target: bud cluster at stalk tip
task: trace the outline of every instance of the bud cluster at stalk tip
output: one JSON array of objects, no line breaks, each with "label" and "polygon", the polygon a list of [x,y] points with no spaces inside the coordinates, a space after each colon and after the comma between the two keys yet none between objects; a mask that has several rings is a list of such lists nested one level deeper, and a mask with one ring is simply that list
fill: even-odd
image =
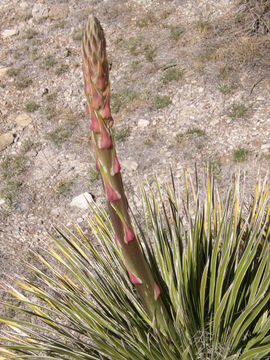
[{"label": "bud cluster at stalk tip", "polygon": [[111,148],[112,144],[111,134],[109,130],[113,124],[110,107],[110,96],[109,73],[108,64],[106,54],[106,43],[103,31],[99,22],[94,16],[90,15],[87,27],[83,36],[82,48],[83,60],[83,73],[85,92],[87,99],[87,112],[90,112],[91,116],[91,128],[93,132],[100,134],[98,146],[103,149]]}]

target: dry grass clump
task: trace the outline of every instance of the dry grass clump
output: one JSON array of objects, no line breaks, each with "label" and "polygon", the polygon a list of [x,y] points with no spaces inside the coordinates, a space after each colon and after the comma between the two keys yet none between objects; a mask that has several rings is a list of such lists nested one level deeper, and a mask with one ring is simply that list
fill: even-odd
[{"label": "dry grass clump", "polygon": [[205,63],[211,61],[229,64],[234,70],[238,70],[239,66],[243,65],[245,66],[252,65],[269,66],[270,38],[270,0],[239,0],[237,7],[235,12],[224,16],[213,23],[204,21],[197,24],[197,29],[208,28],[207,38],[204,39],[203,45],[203,49],[199,56],[199,62]]},{"label": "dry grass clump", "polygon": [[217,59],[223,59],[230,60],[232,64],[237,65],[245,65],[253,63],[269,64],[268,59],[264,55],[266,52],[267,48],[270,49],[270,41],[269,36],[263,35],[258,37],[252,36],[245,35],[241,36],[236,36],[231,39],[220,45],[216,51],[215,55]]},{"label": "dry grass clump", "polygon": [[240,22],[244,24],[246,32],[249,34],[262,34],[264,35],[270,32],[270,0],[239,0],[239,4],[240,6],[238,16]]}]

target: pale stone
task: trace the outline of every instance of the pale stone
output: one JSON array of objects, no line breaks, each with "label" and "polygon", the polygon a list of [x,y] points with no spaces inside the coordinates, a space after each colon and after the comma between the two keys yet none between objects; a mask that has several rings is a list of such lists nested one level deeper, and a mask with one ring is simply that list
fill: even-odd
[{"label": "pale stone", "polygon": [[4,67],[0,68],[0,79],[2,79],[7,73],[7,71],[11,68],[7,67]]},{"label": "pale stone", "polygon": [[266,144],[264,144],[261,146],[261,150],[266,150],[270,149],[270,143]]},{"label": "pale stone", "polygon": [[61,213],[61,209],[59,208],[55,208],[51,210],[51,215],[58,217]]},{"label": "pale stone", "polygon": [[68,16],[69,10],[68,5],[66,4],[59,4],[57,5],[52,5],[49,11],[49,16],[51,20],[59,20],[64,19]]},{"label": "pale stone", "polygon": [[13,143],[14,139],[13,135],[10,131],[9,133],[7,133],[0,135],[0,151],[4,150],[5,148]]},{"label": "pale stone", "polygon": [[70,206],[76,207],[85,210],[87,210],[89,206],[88,203],[91,202],[92,198],[92,197],[89,193],[85,192],[73,198],[70,204]]},{"label": "pale stone", "polygon": [[13,36],[17,35],[19,31],[17,30],[19,29],[7,29],[3,30],[1,34],[3,39],[6,39]]},{"label": "pale stone", "polygon": [[28,3],[26,1],[22,1],[21,3],[20,1],[20,6],[22,9],[26,9],[28,7]]},{"label": "pale stone", "polygon": [[121,163],[122,167],[127,170],[130,171],[136,171],[138,167],[138,163],[136,161],[130,160],[123,160]]},{"label": "pale stone", "polygon": [[23,113],[19,115],[18,115],[15,120],[15,121],[19,127],[24,128],[28,126],[32,121],[32,118],[28,115],[24,113]]},{"label": "pale stone", "polygon": [[0,201],[0,206],[4,205],[5,204],[5,200],[1,198]]},{"label": "pale stone", "polygon": [[139,127],[143,128],[148,126],[150,122],[148,120],[144,119],[139,119],[138,123],[138,127]]},{"label": "pale stone", "polygon": [[219,123],[219,119],[217,118],[213,119],[210,123],[210,125],[214,127]]},{"label": "pale stone", "polygon": [[32,15],[34,19],[39,20],[43,18],[48,16],[48,10],[47,5],[42,4],[38,3],[34,5],[32,9]]}]

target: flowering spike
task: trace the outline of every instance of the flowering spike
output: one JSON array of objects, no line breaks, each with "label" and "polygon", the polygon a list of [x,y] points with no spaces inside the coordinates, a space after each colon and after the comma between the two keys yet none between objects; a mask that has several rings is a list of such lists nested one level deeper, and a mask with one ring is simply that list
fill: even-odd
[{"label": "flowering spike", "polygon": [[85,85],[85,91],[92,119],[91,126],[92,131],[91,136],[93,145],[96,152],[96,164],[98,171],[100,171],[109,205],[109,209],[113,227],[115,232],[115,241],[119,244],[125,265],[128,271],[131,282],[135,285],[147,312],[152,318],[156,318],[158,327],[166,334],[168,315],[166,309],[160,299],[160,290],[153,277],[152,273],[139,245],[139,240],[132,230],[132,226],[128,210],[128,205],[123,186],[119,162],[117,156],[114,142],[112,138],[112,131],[110,130],[113,125],[113,119],[111,114],[110,99],[109,68],[106,53],[106,43],[103,31],[99,22],[94,16],[90,16],[86,30],[82,40],[83,74]]}]

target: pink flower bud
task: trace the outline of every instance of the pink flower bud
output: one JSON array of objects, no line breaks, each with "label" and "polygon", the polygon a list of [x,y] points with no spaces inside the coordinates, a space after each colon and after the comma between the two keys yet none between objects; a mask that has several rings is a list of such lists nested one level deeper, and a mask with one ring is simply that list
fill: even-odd
[{"label": "pink flower bud", "polygon": [[154,284],[155,296],[156,301],[159,297],[160,295],[160,289],[156,283]]},{"label": "pink flower bud", "polygon": [[141,279],[137,278],[130,270],[128,270],[129,278],[130,276],[130,281],[131,281],[133,285],[138,285],[142,284],[142,283]]}]

